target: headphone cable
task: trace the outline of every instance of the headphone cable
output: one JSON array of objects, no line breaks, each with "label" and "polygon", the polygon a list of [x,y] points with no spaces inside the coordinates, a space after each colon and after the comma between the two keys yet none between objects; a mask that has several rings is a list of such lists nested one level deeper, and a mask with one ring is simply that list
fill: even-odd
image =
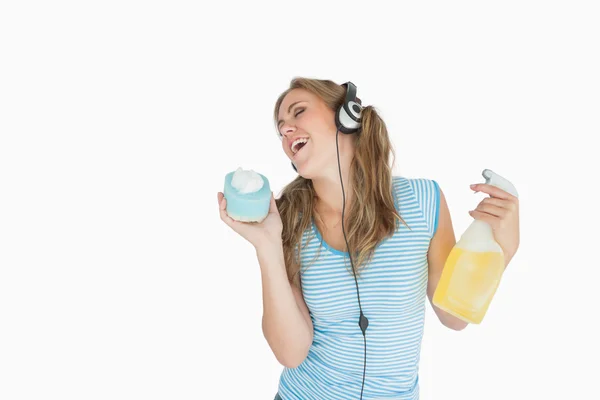
[{"label": "headphone cable", "polygon": [[363,376],[360,399],[362,400],[363,393],[366,373],[366,330],[368,326],[368,319],[364,316],[361,305],[358,284],[354,267],[352,260],[351,252],[349,246],[346,236],[344,224],[345,204],[345,193],[343,183],[339,153],[338,137],[339,135],[339,126],[336,133],[336,145],[338,164],[339,173],[342,190],[343,199],[342,220],[342,229],[344,236],[351,265],[356,285],[357,295],[360,313],[359,322],[359,326],[362,332],[364,341],[364,361]]}]

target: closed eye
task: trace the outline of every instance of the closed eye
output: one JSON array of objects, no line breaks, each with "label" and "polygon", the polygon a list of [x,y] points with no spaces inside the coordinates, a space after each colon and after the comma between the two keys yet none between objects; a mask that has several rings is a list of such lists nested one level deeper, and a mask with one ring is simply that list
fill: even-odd
[{"label": "closed eye", "polygon": [[[305,109],[300,109],[300,111],[299,111],[294,115],[296,119],[300,113],[301,114],[304,110],[305,112]],[[281,140],[283,137],[283,136],[280,131],[278,131],[278,135]]]}]

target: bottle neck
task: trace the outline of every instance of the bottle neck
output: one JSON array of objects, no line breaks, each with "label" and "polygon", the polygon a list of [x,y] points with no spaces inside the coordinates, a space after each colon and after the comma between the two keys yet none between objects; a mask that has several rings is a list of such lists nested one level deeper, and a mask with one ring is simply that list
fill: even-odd
[{"label": "bottle neck", "polygon": [[457,243],[457,246],[466,250],[478,252],[484,252],[488,251],[497,252],[502,252],[502,250],[495,240],[491,226],[486,222],[479,220],[474,220],[472,223],[462,235],[460,239]]}]

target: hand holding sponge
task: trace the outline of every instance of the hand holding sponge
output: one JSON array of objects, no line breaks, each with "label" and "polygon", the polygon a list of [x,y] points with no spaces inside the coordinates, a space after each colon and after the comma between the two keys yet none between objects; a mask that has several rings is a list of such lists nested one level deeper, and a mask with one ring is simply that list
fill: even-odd
[{"label": "hand holding sponge", "polygon": [[228,173],[225,178],[224,193],[227,203],[226,213],[234,220],[245,222],[261,222],[267,217],[269,210],[272,193],[268,179],[263,175],[252,170],[245,170],[240,167],[235,171]]}]

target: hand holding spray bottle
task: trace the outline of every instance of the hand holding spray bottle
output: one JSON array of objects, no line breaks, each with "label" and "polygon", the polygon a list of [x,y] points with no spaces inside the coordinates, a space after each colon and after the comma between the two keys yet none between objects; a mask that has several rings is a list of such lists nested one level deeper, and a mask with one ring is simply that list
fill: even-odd
[{"label": "hand holding spray bottle", "polygon": [[[503,250],[495,240],[492,229],[487,222],[475,219],[462,235],[448,256],[439,282],[433,297],[433,303],[439,308],[467,322],[479,324],[485,315],[499,284],[505,268],[505,262]],[[512,183],[489,169],[485,169],[482,174],[488,184],[499,188],[517,197],[517,192]]]}]

